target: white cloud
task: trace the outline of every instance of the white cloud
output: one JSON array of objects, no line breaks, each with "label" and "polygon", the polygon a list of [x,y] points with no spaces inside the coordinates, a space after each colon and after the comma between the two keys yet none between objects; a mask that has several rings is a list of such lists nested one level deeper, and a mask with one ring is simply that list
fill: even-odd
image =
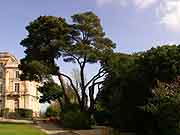
[{"label": "white cloud", "polygon": [[151,7],[153,5],[159,1],[157,0],[133,0],[134,5],[138,8],[143,9]]},{"label": "white cloud", "polygon": [[165,25],[168,29],[175,31],[180,31],[180,0],[163,0],[163,3],[162,1],[159,7],[160,23]]},{"label": "white cloud", "polygon": [[127,4],[127,0],[96,0],[96,4],[100,7],[105,6],[103,5],[113,4],[117,4],[121,6],[126,6]]},{"label": "white cloud", "polygon": [[122,6],[126,6],[131,3],[132,4],[136,7],[139,8],[144,9],[149,7],[156,3],[158,0],[96,0],[96,4],[100,7],[104,6],[105,5],[114,4]]},{"label": "white cloud", "polygon": [[95,0],[98,7],[106,6],[111,4],[126,7],[130,5],[131,5],[138,9],[142,9],[144,10],[150,8],[155,8],[154,10],[158,9],[158,23],[159,21],[161,25],[162,24],[167,28],[170,30],[176,31],[180,31],[180,0]]},{"label": "white cloud", "polygon": [[114,1],[112,0],[96,0],[97,5],[100,6],[101,6],[112,3]]}]

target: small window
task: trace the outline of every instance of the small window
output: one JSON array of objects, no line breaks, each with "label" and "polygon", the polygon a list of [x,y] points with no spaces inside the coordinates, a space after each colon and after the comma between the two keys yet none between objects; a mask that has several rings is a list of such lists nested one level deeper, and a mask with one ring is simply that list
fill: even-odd
[{"label": "small window", "polygon": [[4,72],[0,71],[0,79],[4,78],[3,77],[3,73]]},{"label": "small window", "polygon": [[20,84],[19,83],[15,83],[15,92],[19,92],[20,86]]},{"label": "small window", "polygon": [[17,79],[21,78],[20,77],[19,71],[16,71],[16,77],[15,75],[16,79]]},{"label": "small window", "polygon": [[4,84],[0,83],[0,92],[4,91],[3,90],[3,85]]},{"label": "small window", "polygon": [[15,110],[19,108],[19,100],[17,99],[14,101],[15,105]]}]

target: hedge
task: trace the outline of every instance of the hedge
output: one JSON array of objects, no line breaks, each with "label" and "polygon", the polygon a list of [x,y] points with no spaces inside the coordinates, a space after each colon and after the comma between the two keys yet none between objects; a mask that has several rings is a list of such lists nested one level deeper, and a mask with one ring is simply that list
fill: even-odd
[{"label": "hedge", "polygon": [[33,114],[33,111],[30,109],[18,108],[20,109],[17,109],[15,110],[16,114],[17,117],[22,118],[32,118]]}]

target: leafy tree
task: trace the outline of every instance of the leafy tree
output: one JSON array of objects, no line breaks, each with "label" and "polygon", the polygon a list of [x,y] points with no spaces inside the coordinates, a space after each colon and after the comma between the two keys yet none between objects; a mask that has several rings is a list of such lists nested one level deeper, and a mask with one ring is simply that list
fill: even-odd
[{"label": "leafy tree", "polygon": [[[139,58],[138,63],[140,64],[140,68],[144,75],[149,80],[152,85],[157,82],[157,80],[164,82],[168,82],[174,80],[180,73],[180,60],[179,62],[180,54],[180,46],[172,45],[173,46],[165,45],[164,46],[153,48],[147,51],[148,52],[141,53]],[[153,81],[154,83],[151,82]]]},{"label": "leafy tree", "polygon": [[[21,59],[21,63],[19,67],[23,72],[21,75],[21,79],[24,80],[33,80],[41,82],[48,79],[50,76],[54,75],[58,75],[59,79],[62,88],[65,101],[68,102],[68,100],[67,96],[65,92],[65,84],[64,84],[62,76],[60,74],[59,67],[56,65],[55,60],[59,58],[61,55],[60,50],[60,46],[63,46],[69,42],[67,38],[67,34],[69,33],[69,30],[65,21],[63,18],[50,16],[40,16],[38,19],[33,22],[30,23],[26,28],[28,32],[28,37],[21,41],[21,45],[26,48],[25,51],[26,55],[25,58]],[[58,45],[57,41],[59,41]]]},{"label": "leafy tree", "polygon": [[150,98],[148,104],[145,105],[144,110],[146,112],[151,113],[151,120],[153,120],[153,122],[151,126],[146,127],[145,133],[151,135],[171,135],[169,134],[175,135],[180,133],[180,109],[180,81],[178,77],[175,81],[171,81],[170,83],[159,82],[158,80],[156,88],[154,90],[154,97]]},{"label": "leafy tree", "polygon": [[42,103],[48,102],[49,103],[56,101],[58,101],[61,106],[63,106],[63,95],[62,88],[52,80],[50,81],[44,82],[44,84],[42,86],[38,87],[38,91],[43,94],[40,96],[40,98],[39,102]]},{"label": "leafy tree", "polygon": [[60,111],[56,109],[58,108],[54,108],[53,106],[49,106],[46,110],[45,114],[47,118],[48,117],[57,117],[59,112]]},{"label": "leafy tree", "polygon": [[114,127],[119,128],[124,130],[139,131],[143,131],[152,121],[148,118],[152,118],[152,114],[143,110],[142,107],[148,103],[150,98],[154,97],[154,89],[157,85],[157,80],[168,83],[172,81],[177,78],[180,74],[180,65],[179,61],[180,57],[180,46],[175,45],[171,46],[165,45],[157,48],[153,48],[145,52],[138,53],[130,55],[124,54],[116,54],[104,65],[107,69],[108,73],[105,79],[105,83],[103,83],[103,87],[102,91],[98,95],[98,100],[103,106],[111,116],[108,122]]},{"label": "leafy tree", "polygon": [[[42,82],[44,80],[50,79],[52,75],[58,76],[62,89],[63,93],[63,97],[68,104],[69,100],[65,88],[64,78],[68,79],[72,88],[77,96],[78,102],[82,111],[87,111],[87,101],[89,96],[91,104],[90,109],[92,112],[94,108],[94,90],[96,86],[102,84],[102,81],[97,81],[101,78],[106,74],[105,70],[102,68],[99,69],[98,73],[85,83],[85,78],[84,73],[86,68],[88,64],[99,63],[100,61],[101,65],[108,57],[112,53],[112,49],[116,46],[109,38],[105,37],[105,34],[100,23],[100,19],[92,12],[86,12],[84,13],[76,14],[72,16],[72,24],[68,24],[64,19],[60,17],[46,16],[41,16],[29,24],[26,28],[28,32],[27,37],[21,41],[21,45],[25,48],[25,58],[21,59],[21,63],[19,67],[23,72],[20,79],[27,80],[34,80]],[[75,63],[79,66],[80,74],[80,89],[78,90],[75,86],[72,78],[65,74],[60,70],[60,66],[57,61],[61,59],[62,57],[65,62],[70,62]],[[89,95],[86,94],[89,89]]]}]

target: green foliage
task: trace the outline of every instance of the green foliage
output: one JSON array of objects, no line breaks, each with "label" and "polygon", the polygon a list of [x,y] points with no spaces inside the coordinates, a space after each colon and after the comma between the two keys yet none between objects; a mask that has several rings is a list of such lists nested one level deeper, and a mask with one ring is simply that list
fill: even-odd
[{"label": "green foliage", "polygon": [[[168,83],[174,80],[178,76],[180,75],[180,57],[179,53],[180,49],[180,46],[170,46],[166,45],[161,47],[153,48],[145,52],[135,54],[131,55],[121,54],[116,54],[110,58],[104,66],[104,68],[108,71],[108,75],[106,77],[103,89],[99,95],[98,93],[98,101],[102,103],[100,104],[109,111],[111,115],[109,122],[113,127],[118,128],[122,130],[126,130],[136,132],[148,131],[145,129],[153,129],[154,121],[155,121],[151,112],[146,112],[141,108],[148,103],[150,98],[154,97],[154,89],[157,85],[157,80]],[[148,106],[155,111],[157,110],[156,105],[152,104]],[[165,104],[165,108],[163,108],[168,110],[171,105]],[[176,105],[172,104],[172,110],[176,109]],[[171,114],[174,115],[174,114],[171,110]],[[172,91],[169,93],[171,94],[174,92]],[[165,92],[165,89],[161,90]],[[173,117],[176,119],[178,117]],[[175,89],[176,88],[170,88]]]},{"label": "green foliage", "polygon": [[96,104],[96,108],[95,106],[96,110],[93,115],[94,118],[97,124],[102,125],[108,125],[110,120],[111,115],[109,110],[106,108],[105,107],[105,106],[101,104],[103,102],[97,102]]},{"label": "green foliage", "polygon": [[[48,117],[57,117],[59,114],[59,110],[56,109],[51,106],[49,106],[46,110],[45,114],[47,118]],[[59,109],[60,109],[60,108],[59,107]]]},{"label": "green foliage", "polygon": [[18,108],[20,109],[17,109],[15,110],[16,114],[17,117],[20,118],[32,118],[33,114],[33,111],[30,109]]},{"label": "green foliage", "polygon": [[23,72],[22,76],[21,74],[21,79],[26,80],[32,80],[41,81],[44,77],[46,78],[49,74],[53,75],[57,73],[59,69],[55,63],[55,59],[58,59],[61,55],[61,47],[70,43],[69,39],[67,36],[68,32],[69,34],[69,29],[67,24],[63,18],[50,16],[41,16],[38,18],[29,24],[30,25],[25,28],[29,32],[28,37],[21,41],[21,45],[26,48],[25,53],[27,54],[25,58],[21,59],[21,63],[19,67]]},{"label": "green foliage", "polygon": [[138,57],[124,54],[115,54],[108,62],[105,66],[109,73],[106,77],[103,89],[99,95],[98,94],[98,98],[102,105],[105,109],[106,112],[109,112],[110,116],[109,117],[109,124],[113,126],[113,127],[131,130],[135,130],[136,126],[136,125],[140,123],[134,119],[137,115],[141,115],[138,113],[141,113],[139,109],[138,110],[138,106],[144,105],[144,104],[149,93],[148,87],[147,83],[145,79],[139,71],[137,62]]},{"label": "green foliage", "polygon": [[141,70],[144,72],[149,79],[164,81],[171,81],[175,79],[180,73],[180,60],[179,62],[180,54],[180,46],[173,45],[171,46],[167,45],[151,49],[146,52],[142,53],[140,56],[139,62]]},{"label": "green foliage", "polygon": [[67,105],[63,106],[62,111],[62,113],[65,113],[71,111],[77,112],[80,111],[79,104],[74,104],[68,103],[70,104],[65,104]]},{"label": "green foliage", "polygon": [[[72,88],[73,89],[82,110],[87,111],[87,101],[88,95],[85,93],[95,79],[97,80],[98,75],[92,79],[88,84],[86,84],[84,72],[87,63],[95,63],[99,62],[103,63],[113,51],[113,48],[115,48],[115,44],[108,38],[106,37],[101,25],[100,20],[93,12],[86,12],[84,13],[76,14],[72,16],[72,23],[70,24],[64,19],[60,17],[48,16],[41,16],[36,19],[29,24],[26,28],[28,34],[26,38],[22,40],[20,44],[25,48],[25,58],[21,59],[21,63],[18,67],[24,72],[20,75],[22,80],[33,80],[41,82],[41,83],[45,80],[47,80],[54,75],[57,76],[60,81],[62,88],[64,101],[68,103],[65,89],[66,89],[63,81],[63,77],[69,80]],[[71,62],[75,63],[79,66],[80,72],[80,82],[81,86],[78,90],[73,83],[72,78],[64,74],[59,70],[60,66],[56,62],[62,58],[66,62]],[[41,98],[41,102],[53,100],[58,97],[62,99],[61,93],[54,90],[56,86],[52,86],[51,84],[44,83],[46,88],[41,87],[40,90],[44,94]],[[51,89],[47,90],[47,87],[51,87]],[[92,92],[94,92],[94,88],[93,87]],[[53,93],[50,92],[52,89]],[[94,101],[92,105],[93,107]]]},{"label": "green foliage", "polygon": [[94,118],[97,124],[102,125],[109,125],[109,123],[108,123],[110,119],[110,113],[106,111],[95,111],[94,114]]},{"label": "green foliage", "polygon": [[168,84],[160,82],[158,82],[158,84],[156,88],[155,89],[155,96],[152,98],[150,98],[148,104],[145,105],[144,109],[146,112],[150,112],[152,115],[152,119],[154,119],[154,124],[156,124],[156,128],[152,126],[147,128],[148,131],[151,131],[151,134],[160,135],[175,135],[180,133],[180,83],[179,79]]},{"label": "green foliage", "polygon": [[79,104],[66,104],[65,107],[64,105],[60,114],[60,116],[61,124],[66,128],[81,129],[86,129],[91,127],[89,126],[93,123],[89,123],[92,121],[89,118],[89,114],[85,112],[81,112],[79,106]]},{"label": "green foliage", "polygon": [[64,60],[66,62],[77,62],[75,57],[76,55],[79,60],[80,61],[85,59],[87,63],[94,63],[100,60],[104,59],[105,55],[107,55],[107,52],[112,52],[112,49],[115,48],[115,45],[109,38],[105,37],[105,33],[104,33],[101,25],[100,20],[93,12],[86,12],[84,13],[76,14],[72,16],[73,25],[71,25],[72,31],[71,30],[71,35],[73,43],[71,46],[67,46],[63,49],[65,49]]},{"label": "green foliage", "polygon": [[51,101],[56,101],[58,99],[62,98],[63,96],[62,88],[57,84],[53,81],[46,81],[48,82],[44,82],[44,85],[39,87],[38,90],[40,93],[42,93],[42,96],[41,94],[40,99],[39,102],[42,103],[46,102],[51,103]]},{"label": "green foliage", "polygon": [[69,111],[65,113],[61,116],[61,124],[66,128],[81,129],[85,129],[90,128],[90,126],[88,114],[84,113],[86,112],[74,111]]},{"label": "green foliage", "polygon": [[86,62],[92,62],[100,59],[100,57],[104,59],[103,53],[111,51],[116,46],[110,39],[106,38],[101,26],[100,20],[94,13],[90,12],[86,12],[81,14],[75,14],[72,18],[74,24],[68,24],[64,19],[60,17],[46,16],[41,16],[29,24],[26,28],[28,35],[25,39],[21,41],[21,45],[26,48],[25,52],[27,56],[21,60],[20,68],[23,72],[21,78],[25,80],[42,80],[43,77],[49,74],[56,75],[59,69],[54,60],[57,59],[63,54],[65,62],[77,62],[75,56],[80,60],[86,58]]},{"label": "green foliage", "polygon": [[8,117],[9,109],[10,108],[5,108],[1,110],[1,116],[5,117],[6,119]]}]

